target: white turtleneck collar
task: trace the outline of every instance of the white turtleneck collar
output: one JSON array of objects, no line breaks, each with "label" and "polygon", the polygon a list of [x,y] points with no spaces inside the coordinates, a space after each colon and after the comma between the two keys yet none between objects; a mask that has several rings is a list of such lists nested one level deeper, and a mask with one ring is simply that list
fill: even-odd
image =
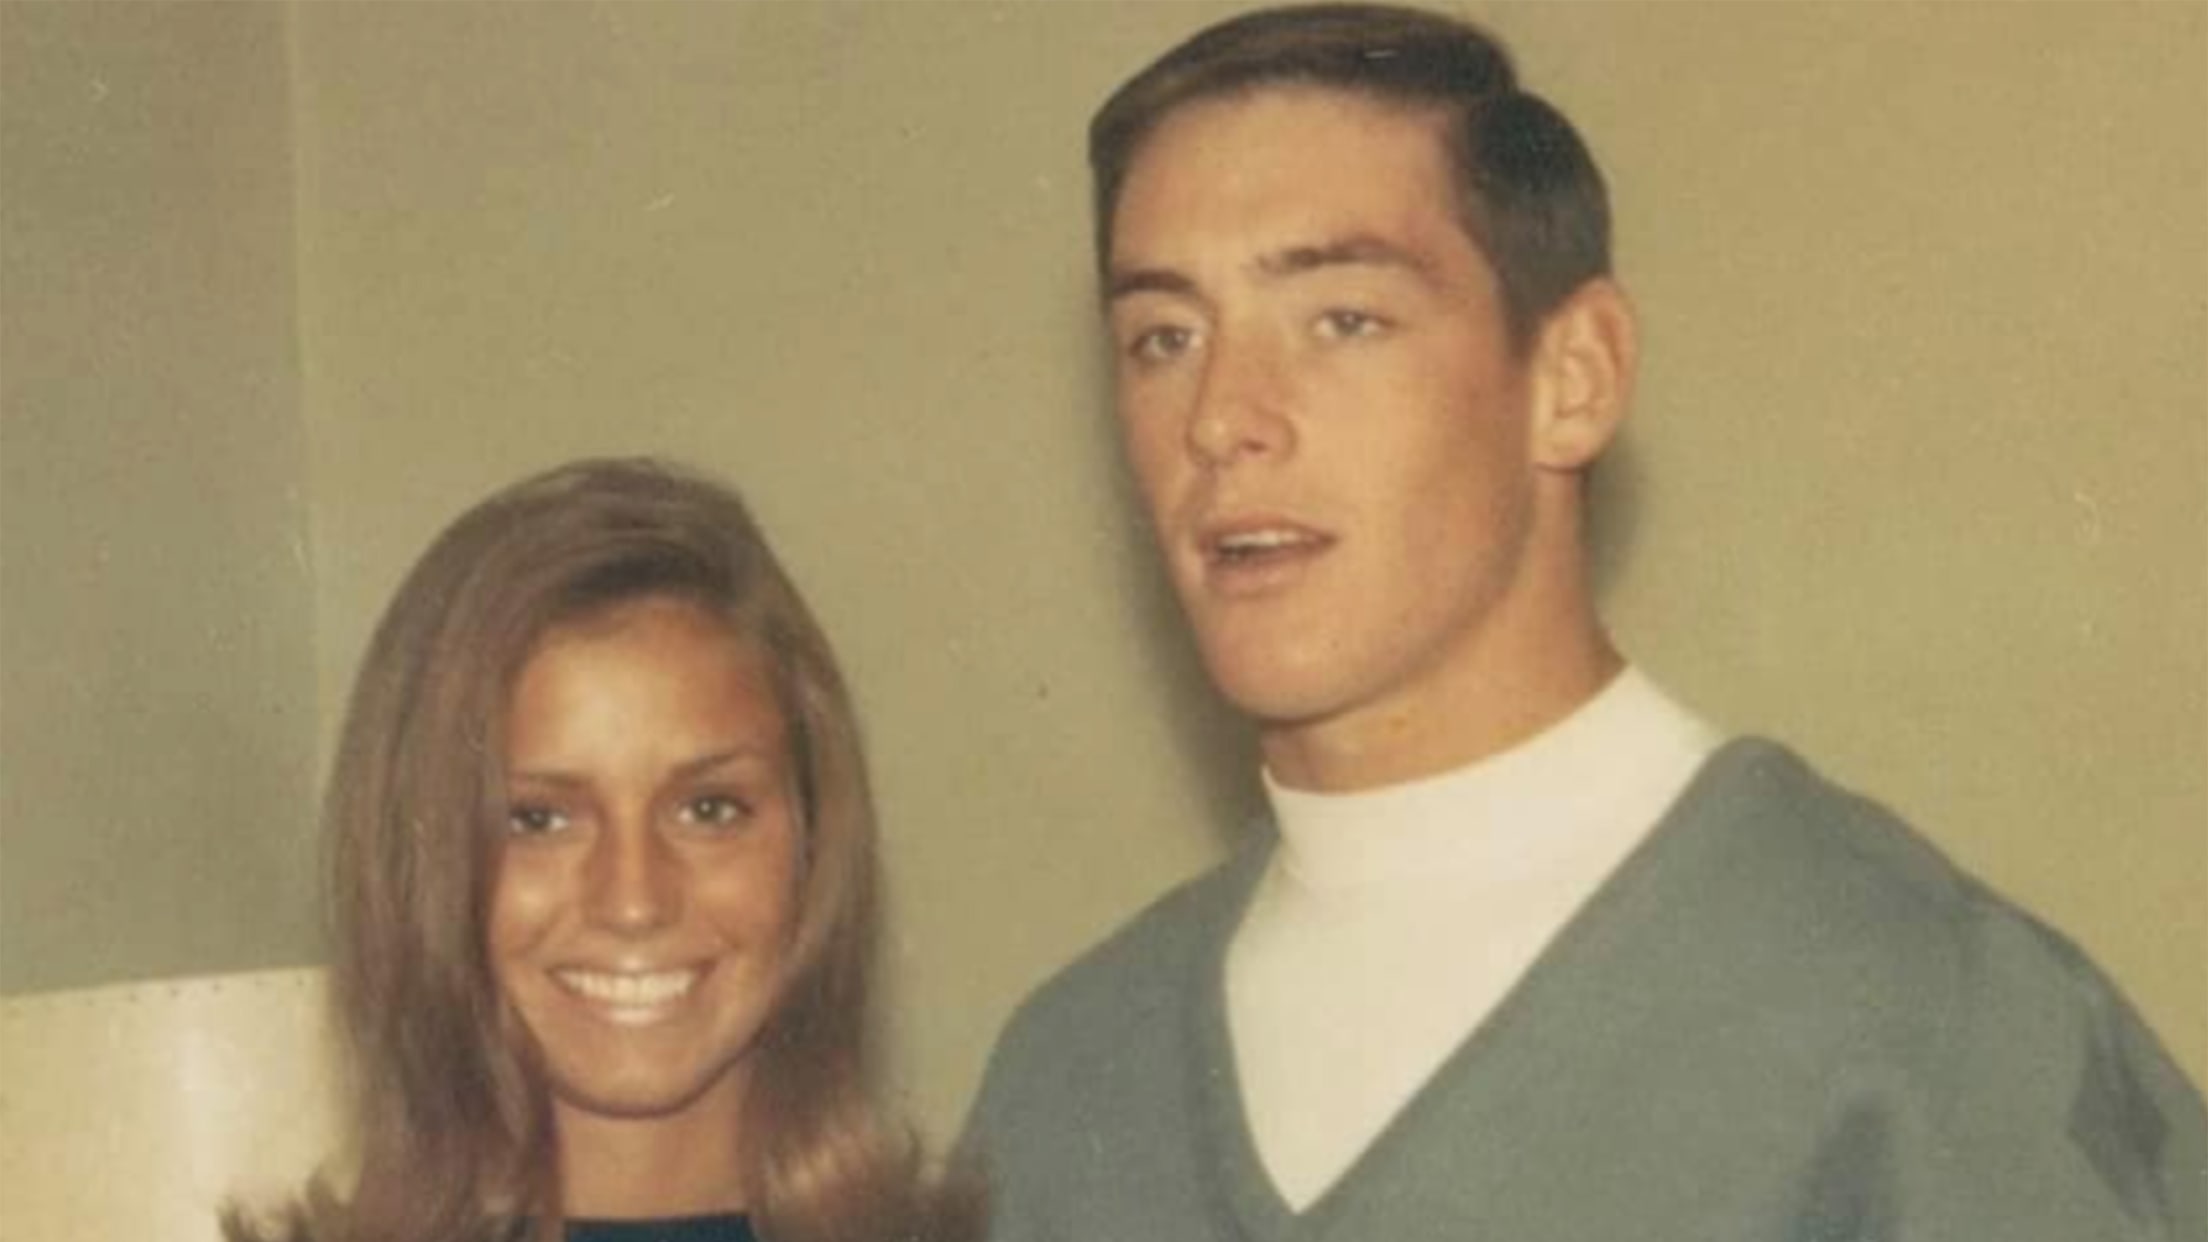
[{"label": "white turtleneck collar", "polygon": [[1720,741],[1718,733],[1629,668],[1564,720],[1515,748],[1432,778],[1347,794],[1317,794],[1266,782],[1281,840],[1229,946],[1226,968],[1228,1018],[1247,1119],[1260,1156],[1288,1204],[1299,1209],[1317,1197],[1529,969],[1541,951],[1656,824]]},{"label": "white turtleneck collar", "polygon": [[1600,692],[1552,727],[1512,748],[1433,777],[1348,793],[1322,793],[1286,788],[1264,772],[1264,786],[1282,838],[1276,863],[1296,885],[1323,891],[1428,879],[1454,883],[1476,871],[1483,884],[1512,882],[1530,869],[1544,869],[1549,850],[1578,854],[1569,841],[1590,832],[1600,839],[1619,835],[1602,827],[1628,821],[1645,830],[1721,740],[1711,727],[1672,701],[1640,671],[1628,665]]}]

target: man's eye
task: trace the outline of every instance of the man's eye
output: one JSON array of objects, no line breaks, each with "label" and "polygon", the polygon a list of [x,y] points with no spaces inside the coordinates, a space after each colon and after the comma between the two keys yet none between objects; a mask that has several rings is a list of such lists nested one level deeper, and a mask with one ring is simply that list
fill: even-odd
[{"label": "man's eye", "polygon": [[688,822],[705,826],[718,827],[736,826],[749,819],[752,813],[750,806],[740,799],[726,795],[713,794],[693,798],[683,806],[683,818]]},{"label": "man's eye", "polygon": [[1127,345],[1127,354],[1137,361],[1151,363],[1167,361],[1185,354],[1193,345],[1195,334],[1188,328],[1176,326],[1158,326],[1137,333]]},{"label": "man's eye", "polygon": [[1322,337],[1338,340],[1362,338],[1379,335],[1391,325],[1379,316],[1364,311],[1351,309],[1332,309],[1322,313],[1317,319],[1317,331]]},{"label": "man's eye", "polygon": [[568,819],[563,813],[553,808],[535,804],[516,804],[508,810],[508,831],[515,835],[542,835],[558,831],[568,825]]}]

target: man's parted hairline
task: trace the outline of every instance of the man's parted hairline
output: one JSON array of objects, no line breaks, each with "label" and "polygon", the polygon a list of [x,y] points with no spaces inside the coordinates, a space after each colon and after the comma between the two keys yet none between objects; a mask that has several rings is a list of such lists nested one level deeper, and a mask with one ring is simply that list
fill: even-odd
[{"label": "man's parted hairline", "polygon": [[1459,222],[1496,274],[1512,335],[1526,344],[1542,320],[1582,285],[1611,271],[1607,191],[1587,147],[1562,113],[1520,85],[1509,54],[1499,39],[1471,23],[1428,10],[1380,4],[1317,4],[1252,10],[1199,31],[1128,79],[1100,107],[1088,127],[1097,269],[1111,298],[1113,219],[1128,172],[1157,129],[1189,105],[1278,90],[1311,89],[1339,92],[1438,116]]}]

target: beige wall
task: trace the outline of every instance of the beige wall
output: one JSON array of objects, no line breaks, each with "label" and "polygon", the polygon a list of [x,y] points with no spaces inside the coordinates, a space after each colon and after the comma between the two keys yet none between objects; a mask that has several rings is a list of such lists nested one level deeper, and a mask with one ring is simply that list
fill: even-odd
[{"label": "beige wall", "polygon": [[316,953],[309,806],[315,733],[310,572],[305,557],[305,451],[296,360],[291,174],[283,13],[271,7],[2,4],[0,12],[0,562],[0,992],[305,961]]},{"label": "beige wall", "polygon": [[1621,633],[1664,678],[1723,721],[1790,739],[1837,775],[1891,803],[1987,880],[2069,933],[2116,975],[2198,1079],[2208,1071],[2208,6],[1667,6],[1498,10],[1525,45],[1527,68],[1581,114],[1617,182],[1624,263],[1649,325],[1647,374],[1622,486],[1632,526],[1610,598]]},{"label": "beige wall", "polygon": [[[519,473],[580,452],[661,451],[701,460],[742,482],[840,645],[867,713],[890,842],[895,1069],[931,1127],[954,1125],[996,1024],[1023,989],[1168,882],[1214,858],[1250,800],[1241,740],[1203,694],[1122,491],[1091,320],[1080,126],[1113,81],[1223,5],[627,5],[305,5],[292,11],[303,433],[311,466],[318,700],[326,731],[374,614],[419,546],[460,506]],[[1589,132],[1617,188],[1623,269],[1647,316],[1648,369],[1632,438],[1603,474],[1608,596],[1623,642],[1680,694],[1730,725],[1778,733],[1902,810],[1991,880],[2071,932],[2118,976],[2196,1075],[2208,1075],[2208,657],[2208,161],[2207,10],[2192,8],[1666,6],[1478,6]]]}]

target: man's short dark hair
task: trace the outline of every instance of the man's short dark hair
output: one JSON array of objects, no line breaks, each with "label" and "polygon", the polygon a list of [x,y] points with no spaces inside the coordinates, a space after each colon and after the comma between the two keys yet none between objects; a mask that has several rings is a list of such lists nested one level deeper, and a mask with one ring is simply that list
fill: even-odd
[{"label": "man's short dark hair", "polygon": [[1421,10],[1374,4],[1322,4],[1258,10],[1215,24],[1170,50],[1120,87],[1097,112],[1088,130],[1099,270],[1109,266],[1114,210],[1131,164],[1154,129],[1184,105],[1274,87],[1313,86],[1440,112],[1454,178],[1457,216],[1498,275],[1507,322],[1517,345],[1528,344],[1542,320],[1584,282],[1610,272],[1608,205],[1604,182],[1585,145],[1566,118],[1546,101],[1520,88],[1508,52],[1497,39],[1468,23]]}]

